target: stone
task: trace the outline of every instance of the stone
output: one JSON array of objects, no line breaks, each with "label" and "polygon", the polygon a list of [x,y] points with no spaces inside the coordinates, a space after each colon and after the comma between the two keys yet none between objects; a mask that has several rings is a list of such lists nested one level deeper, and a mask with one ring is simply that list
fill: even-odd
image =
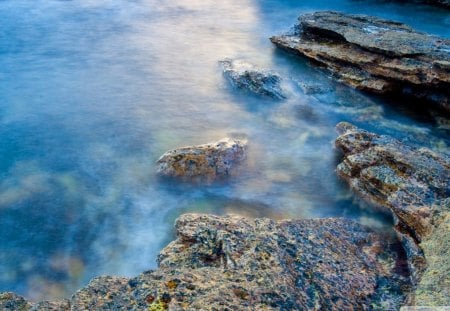
[{"label": "stone", "polygon": [[3,292],[5,293],[0,293],[0,310],[5,311],[17,311],[30,310],[32,305],[28,302],[22,297],[14,293],[8,292]]},{"label": "stone", "polygon": [[346,122],[342,122],[337,125],[337,130],[340,135],[336,140],[336,147],[343,152],[344,158],[337,168],[338,175],[344,178],[355,192],[368,201],[378,206],[387,208],[391,210],[396,220],[396,229],[406,250],[413,281],[417,286],[417,291],[410,296],[410,301],[422,300],[427,303],[433,300],[438,301],[445,301],[444,305],[450,305],[450,294],[449,290],[450,276],[450,262],[446,258],[450,249],[450,232],[449,228],[450,210],[450,158],[444,154],[438,154],[426,148],[418,148],[407,145],[389,136],[372,133],[358,128]]},{"label": "stone", "polygon": [[287,97],[281,86],[282,78],[277,74],[257,67],[252,64],[238,60],[226,59],[220,62],[223,68],[223,72],[230,82],[233,85],[240,89],[244,89],[250,92],[258,95],[270,97],[276,99],[283,99]]},{"label": "stone", "polygon": [[339,310],[398,309],[404,297],[405,279],[393,271],[399,260],[398,254],[388,246],[392,241],[385,235],[362,226],[350,220],[339,218],[286,220],[276,221],[264,218],[250,219],[239,216],[215,216],[203,214],[183,214],[176,222],[177,239],[162,250],[158,258],[159,268],[153,271],[147,271],[135,278],[126,278],[106,276],[95,278],[84,288],[75,293],[70,300],[71,310],[196,310],[200,309],[217,310],[303,310],[322,309]]},{"label": "stone", "polygon": [[161,156],[157,162],[157,172],[162,176],[178,178],[185,181],[213,182],[217,178],[226,176],[231,174],[237,164],[241,163],[245,159],[247,142],[248,141],[229,138],[225,138],[216,142],[195,146],[183,147],[168,151]]},{"label": "stone", "polygon": [[280,48],[299,54],[315,61],[329,70],[341,81],[355,88],[381,94],[400,94],[407,95],[416,99],[423,99],[435,109],[450,112],[450,40],[435,37],[419,32],[404,24],[365,15],[353,15],[330,11],[324,11],[300,16],[297,31],[290,34],[271,37],[271,41]]}]

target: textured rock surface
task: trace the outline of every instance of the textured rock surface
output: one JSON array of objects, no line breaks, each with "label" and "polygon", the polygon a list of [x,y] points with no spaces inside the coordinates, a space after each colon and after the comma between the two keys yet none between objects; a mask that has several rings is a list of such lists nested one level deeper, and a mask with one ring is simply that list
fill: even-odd
[{"label": "textured rock surface", "polygon": [[450,111],[450,41],[418,32],[403,24],[364,15],[349,15],[336,12],[327,11],[304,15],[299,18],[300,23],[297,33],[272,37],[270,41],[282,48],[300,54],[316,61],[323,65],[336,75],[340,80],[356,88],[377,93],[401,93],[432,102],[448,112]]},{"label": "textured rock surface", "polygon": [[162,155],[157,162],[158,166],[157,170],[160,175],[179,178],[186,181],[192,181],[211,182],[219,177],[229,175],[236,164],[242,161],[245,157],[246,141],[227,138],[225,138],[214,143],[179,148],[169,151]]},{"label": "textured rock surface", "polygon": [[226,59],[220,62],[223,68],[224,75],[228,78],[230,82],[238,88],[247,90],[258,95],[268,96],[277,99],[287,98],[281,87],[281,82],[282,80],[280,76],[274,73],[258,68],[252,64],[237,60]]},{"label": "textured rock surface", "polygon": [[215,217],[210,215],[184,214],[176,222],[177,238],[162,251],[158,259],[160,267],[155,271],[145,272],[136,278],[100,277],[91,281],[89,285],[76,293],[70,300],[71,310],[199,310],[291,310],[324,309],[343,310],[396,309],[402,300],[402,279],[394,274],[396,253],[389,250],[387,238],[371,231],[349,220],[341,219],[321,219],[274,221],[267,219],[252,220],[236,216]]},{"label": "textured rock surface", "polygon": [[418,291],[409,298],[414,301],[441,301],[445,297],[446,304],[450,305],[450,294],[449,290],[450,276],[450,264],[447,258],[450,247],[449,215],[450,211],[450,159],[444,155],[439,155],[427,149],[408,146],[388,136],[379,135],[359,129],[348,123],[343,122],[337,125],[339,136],[336,141],[336,145],[344,154],[344,159],[338,166],[337,171],[339,175],[346,179],[352,188],[364,198],[374,203],[390,208],[397,219],[397,229],[403,240],[409,259],[415,283],[418,283]]}]

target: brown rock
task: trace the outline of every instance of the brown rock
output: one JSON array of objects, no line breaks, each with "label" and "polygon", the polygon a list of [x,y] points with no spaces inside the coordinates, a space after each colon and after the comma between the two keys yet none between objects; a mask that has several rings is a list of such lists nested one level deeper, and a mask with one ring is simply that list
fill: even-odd
[{"label": "brown rock", "polygon": [[229,175],[236,164],[240,163],[245,157],[245,150],[247,143],[245,140],[238,140],[229,138],[225,138],[214,143],[180,148],[169,151],[162,155],[157,162],[158,166],[158,173],[163,176],[179,178],[186,181],[194,181],[211,182],[219,177]]},{"label": "brown rock", "polygon": [[88,286],[75,293],[70,302],[71,310],[277,310],[308,310],[319,309],[342,310],[397,309],[404,297],[402,291],[405,281],[393,272],[397,254],[387,246],[392,242],[387,236],[372,231],[347,219],[312,219],[275,221],[268,219],[249,219],[237,216],[216,216],[197,214],[184,214],[177,220],[176,225],[178,238],[163,249],[158,259],[159,267],[156,271],[148,271],[135,278],[101,277],[92,280]]},{"label": "brown rock", "polygon": [[335,12],[326,11],[303,15],[299,19],[300,23],[298,33],[271,37],[271,41],[279,47],[307,57],[323,65],[342,81],[356,88],[377,93],[400,93],[426,100],[435,104],[440,108],[450,111],[450,41],[418,32],[406,25],[365,15],[351,15]]},{"label": "brown rock", "polygon": [[407,253],[414,283],[417,284],[417,290],[410,297],[410,302],[420,305],[420,301],[424,301],[425,305],[429,305],[433,300],[442,302],[446,305],[450,304],[449,292],[450,276],[450,262],[447,255],[450,250],[450,160],[447,156],[438,154],[424,148],[417,148],[406,145],[388,136],[379,135],[359,129],[348,123],[342,122],[337,125],[337,130],[340,135],[336,140],[336,145],[344,154],[344,158],[337,168],[338,174],[345,179],[354,190],[365,199],[377,205],[389,208],[397,220],[397,229]]}]

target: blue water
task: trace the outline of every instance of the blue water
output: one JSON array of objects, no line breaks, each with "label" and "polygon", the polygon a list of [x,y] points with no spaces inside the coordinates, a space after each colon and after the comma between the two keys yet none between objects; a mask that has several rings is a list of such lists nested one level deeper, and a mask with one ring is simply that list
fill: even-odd
[{"label": "blue water", "polygon": [[[344,216],[378,228],[389,228],[390,218],[369,209],[355,199],[334,172],[338,157],[333,147],[335,123],[345,120],[381,133],[388,133],[413,144],[424,145],[448,153],[449,137],[447,122],[363,94],[336,83],[324,72],[304,60],[276,50],[268,40],[269,36],[290,30],[301,13],[322,9],[334,9],[355,13],[367,13],[405,22],[420,30],[450,38],[450,13],[426,6],[378,1],[267,1],[245,0],[214,1],[100,0],[59,1],[53,0],[2,0],[0,4],[0,291],[15,291],[31,299],[66,297],[97,275],[108,274],[131,276],[156,266],[155,259],[158,252],[173,236],[172,227],[174,219],[183,212],[237,213],[251,217],[265,216],[274,218]],[[209,186],[162,183],[155,176],[155,162],[164,151],[180,146],[209,142],[233,134],[246,135],[250,142],[247,160],[239,175],[226,182]],[[287,79],[316,84],[332,90],[326,94],[306,95],[298,88],[291,89],[289,99],[280,103],[262,99],[233,89],[222,76],[218,61],[227,57],[244,60],[276,71]]]}]

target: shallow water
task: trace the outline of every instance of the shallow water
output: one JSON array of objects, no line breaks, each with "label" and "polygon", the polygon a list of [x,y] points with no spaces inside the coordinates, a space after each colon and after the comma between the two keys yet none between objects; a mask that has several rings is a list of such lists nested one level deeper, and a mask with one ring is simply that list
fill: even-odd
[{"label": "shallow water", "polygon": [[[355,13],[368,13],[408,23],[418,29],[450,38],[450,15],[445,11],[426,6],[375,1],[330,1],[183,0],[166,1],[148,0],[115,0],[43,1],[2,0],[0,7],[0,290],[16,291],[32,299],[66,297],[94,276],[105,274],[132,276],[156,266],[155,259],[158,252],[173,236],[172,227],[174,219],[183,212],[194,211],[221,214],[229,213],[276,218],[344,216],[387,231],[391,221],[389,217],[370,210],[356,200],[333,172],[339,157],[333,147],[335,123],[345,120],[381,133],[387,133],[414,144],[426,145],[442,152],[448,152],[448,125],[402,107],[397,107],[337,84],[324,72],[304,60],[276,50],[268,40],[269,36],[289,30],[300,13],[323,9],[334,9]],[[179,185],[159,181],[155,175],[155,162],[164,151],[180,146],[214,141],[228,135],[246,135],[250,142],[248,159],[238,175],[228,181],[208,186]],[[279,102],[258,98],[232,88],[222,76],[218,61],[227,57],[241,59],[278,72],[288,80],[320,86],[328,91],[322,94],[304,94],[300,87],[291,87],[289,100]]]}]

